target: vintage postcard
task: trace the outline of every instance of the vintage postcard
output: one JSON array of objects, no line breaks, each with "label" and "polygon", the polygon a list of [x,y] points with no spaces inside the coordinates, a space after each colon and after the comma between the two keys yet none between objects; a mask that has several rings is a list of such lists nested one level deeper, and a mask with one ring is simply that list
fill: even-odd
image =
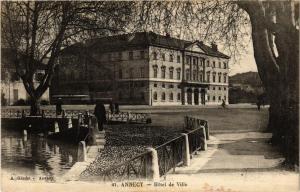
[{"label": "vintage postcard", "polygon": [[56,192],[64,191],[158,192],[164,191],[201,192],[295,192],[299,189],[299,0],[279,1],[242,0],[232,1],[212,0],[193,1],[1,1],[1,192],[31,192],[35,191]]}]

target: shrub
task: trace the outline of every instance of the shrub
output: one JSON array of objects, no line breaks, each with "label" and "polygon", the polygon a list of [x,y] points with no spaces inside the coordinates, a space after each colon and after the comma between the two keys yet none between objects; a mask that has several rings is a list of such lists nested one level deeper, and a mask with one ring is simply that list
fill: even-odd
[{"label": "shrub", "polygon": [[16,101],[16,103],[15,101],[13,105],[16,106],[23,106],[28,105],[26,101],[24,99],[20,99]]},{"label": "shrub", "polygon": [[41,105],[49,105],[49,101],[47,100],[41,100],[40,104],[41,102]]}]

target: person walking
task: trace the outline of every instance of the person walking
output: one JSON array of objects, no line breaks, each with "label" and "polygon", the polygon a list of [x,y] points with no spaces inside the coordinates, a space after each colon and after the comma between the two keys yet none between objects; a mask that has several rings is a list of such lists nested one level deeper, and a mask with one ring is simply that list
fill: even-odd
[{"label": "person walking", "polygon": [[222,99],[222,104],[220,105],[224,108],[226,108],[226,104],[224,99]]},{"label": "person walking", "polygon": [[106,112],[104,104],[102,102],[98,102],[95,107],[94,112],[95,117],[97,118],[98,124],[98,129],[99,131],[103,131],[103,124],[107,122],[106,117]]}]

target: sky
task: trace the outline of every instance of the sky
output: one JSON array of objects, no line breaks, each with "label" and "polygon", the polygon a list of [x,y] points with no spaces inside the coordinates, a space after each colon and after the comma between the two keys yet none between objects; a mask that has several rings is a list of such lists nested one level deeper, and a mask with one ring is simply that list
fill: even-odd
[{"label": "sky", "polygon": [[233,63],[232,59],[229,63],[229,67],[230,69],[229,76],[230,76],[234,75],[238,73],[242,73],[251,71],[253,72],[257,72],[257,69],[254,57],[253,48],[252,43],[249,43],[247,48],[247,53],[242,54],[240,58],[241,58],[240,60],[234,63]]},{"label": "sky", "polygon": [[253,49],[251,45],[249,45],[249,49],[248,53],[245,53],[241,55],[241,59],[238,61],[234,63],[231,60],[229,63],[229,76],[230,76],[234,75],[238,73],[242,73],[252,71],[257,72],[257,69],[256,64],[254,58]]}]

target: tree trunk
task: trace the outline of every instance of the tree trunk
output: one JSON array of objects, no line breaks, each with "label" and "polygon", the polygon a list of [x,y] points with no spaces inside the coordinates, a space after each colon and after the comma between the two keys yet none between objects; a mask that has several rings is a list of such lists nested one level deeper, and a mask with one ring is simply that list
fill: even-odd
[{"label": "tree trunk", "polygon": [[[277,12],[282,14],[277,14],[278,19],[274,29],[274,25],[268,25],[265,15],[265,11],[264,4],[259,1],[241,1],[237,4],[248,13],[251,21],[253,46],[254,50],[254,54],[259,74],[270,99],[269,119],[269,123],[268,127],[272,130],[273,135],[272,140],[274,144],[279,144],[286,159],[286,164],[293,167],[294,165],[299,166],[299,31],[289,22],[291,18],[288,14],[284,15],[289,9],[291,12],[290,4],[276,4],[279,6]],[[271,42],[269,38],[270,31],[275,30],[275,42],[279,57],[276,57],[273,53]]]},{"label": "tree trunk", "polygon": [[30,115],[36,116],[34,115],[38,115],[42,114],[40,112],[40,98],[31,98],[31,102],[30,100],[31,104]]}]

